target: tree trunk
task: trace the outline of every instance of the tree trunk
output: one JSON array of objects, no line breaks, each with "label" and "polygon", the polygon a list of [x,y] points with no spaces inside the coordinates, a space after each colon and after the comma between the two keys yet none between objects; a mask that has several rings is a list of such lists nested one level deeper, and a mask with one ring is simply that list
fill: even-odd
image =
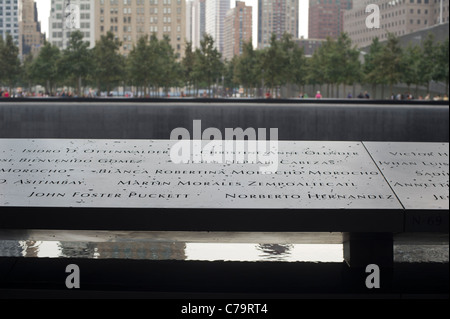
[{"label": "tree trunk", "polygon": [[77,94],[80,98],[81,94],[81,81],[82,81],[81,77],[82,76],[78,77],[77,86]]}]

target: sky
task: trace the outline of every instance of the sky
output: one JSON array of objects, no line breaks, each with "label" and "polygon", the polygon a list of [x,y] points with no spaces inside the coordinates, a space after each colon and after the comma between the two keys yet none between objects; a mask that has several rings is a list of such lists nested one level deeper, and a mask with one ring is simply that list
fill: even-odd
[{"label": "sky", "polygon": [[[44,32],[48,35],[48,20],[50,12],[51,6],[51,0],[35,0],[37,4],[39,20],[41,21],[42,32]],[[308,8],[309,0],[300,0],[299,19],[299,37],[304,36],[306,39],[308,36]],[[245,3],[253,7],[253,23],[254,21],[253,34],[254,32],[253,39],[256,40],[257,38],[257,0],[244,0]],[[235,0],[231,0],[232,6],[234,7]]]}]

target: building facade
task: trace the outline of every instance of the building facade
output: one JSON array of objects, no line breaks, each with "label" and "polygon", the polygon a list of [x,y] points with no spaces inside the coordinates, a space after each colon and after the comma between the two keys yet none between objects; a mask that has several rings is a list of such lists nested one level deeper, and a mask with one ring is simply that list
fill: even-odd
[{"label": "building facade", "polygon": [[264,48],[270,45],[270,41],[272,34],[276,34],[277,38],[281,38],[284,33],[292,34],[294,38],[298,38],[299,32],[299,0],[258,0],[258,48]]},{"label": "building facade", "polygon": [[0,2],[0,36],[6,39],[8,33],[11,35],[15,44],[19,46],[20,41],[19,28],[19,5],[21,4],[19,0],[4,0]]},{"label": "building facade", "polygon": [[127,56],[132,49],[135,43],[142,37],[154,34],[161,40],[165,35],[169,37],[176,54],[183,57],[184,53],[186,34],[186,0],[96,0],[95,15],[95,38],[98,40],[109,31],[115,34],[116,38],[122,42],[121,53]]},{"label": "building facade", "polygon": [[19,48],[20,56],[24,56],[30,54],[36,54],[40,48],[43,44],[45,39],[45,35],[41,33],[41,25],[38,19],[38,15],[37,8],[36,4],[34,0],[22,0],[22,3],[19,18],[19,29],[20,37]]},{"label": "building facade", "polygon": [[344,30],[344,15],[346,11],[351,9],[353,5],[353,0],[310,0],[309,7],[309,19],[308,26],[309,24],[308,38],[315,39],[325,39],[329,37],[335,39],[337,39]]},{"label": "building facade", "polygon": [[230,0],[207,0],[205,3],[205,32],[210,35],[214,39],[215,45],[219,52],[222,53],[224,52],[224,21],[227,13],[230,8]]},{"label": "building facade", "polygon": [[52,0],[51,11],[49,19],[49,30],[48,41],[61,49],[65,49],[67,48],[71,33],[77,30],[81,31],[84,37],[84,41],[89,42],[91,48],[95,47],[95,16],[94,14],[95,4],[101,1],[95,0]]},{"label": "building facade", "polygon": [[245,4],[245,2],[240,1],[236,1],[236,6],[228,11],[224,23],[224,50],[223,55],[224,59],[231,60],[235,56],[242,54],[244,44],[251,41],[253,29],[252,26],[252,7]]},{"label": "building facade", "polygon": [[326,41],[325,39],[309,39],[299,38],[301,39],[296,39],[294,40],[298,47],[303,49],[306,57],[312,57],[315,51],[319,49]]},{"label": "building facade", "polygon": [[[449,0],[400,0],[396,1],[380,0],[361,0],[353,9],[345,13],[344,20],[344,31],[348,33],[354,44],[361,48],[369,46],[376,36],[382,41],[387,39],[388,33],[391,33],[397,36],[402,36],[424,29],[434,26],[442,22],[444,23],[449,21]],[[366,9],[369,4],[375,4],[379,9],[379,28],[367,27],[366,20],[373,11],[367,13]],[[370,19],[371,23],[374,20]]]}]

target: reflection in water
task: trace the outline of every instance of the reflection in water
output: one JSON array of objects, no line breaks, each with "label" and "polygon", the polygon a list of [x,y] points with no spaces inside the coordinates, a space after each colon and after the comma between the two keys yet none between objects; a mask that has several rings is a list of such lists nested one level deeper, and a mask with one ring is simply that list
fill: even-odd
[{"label": "reflection in water", "polygon": [[270,260],[283,260],[283,258],[289,256],[291,253],[292,248],[293,250],[293,245],[270,244],[261,244],[259,245],[258,245],[257,249],[262,251],[262,253],[261,257]]},{"label": "reflection in water", "polygon": [[22,253],[23,249],[21,245],[21,242],[17,241],[0,241],[0,256],[5,257],[18,257],[23,256]]},{"label": "reflection in water", "polygon": [[342,245],[334,244],[253,244],[225,243],[195,243],[146,241],[90,242],[68,241],[28,241],[0,241],[0,257],[29,257],[52,258],[76,258],[99,259],[124,259],[147,260],[193,260],[216,261],[220,260],[229,261],[280,261],[291,262],[306,261],[329,262],[342,262]]},{"label": "reflection in water", "polygon": [[[74,258],[99,259],[169,260],[228,261],[246,261],[250,262],[267,261],[296,262],[343,262],[342,234],[287,233],[185,232],[146,232],[68,231],[35,230],[21,231],[0,231],[0,257]],[[394,245],[394,262],[449,262],[448,234],[441,235],[429,234],[410,234],[402,236],[397,236]]]},{"label": "reflection in water", "polygon": [[56,242],[58,243],[58,247],[60,252],[58,257],[65,257],[94,258],[94,244],[89,242]]},{"label": "reflection in water", "polygon": [[[156,241],[126,241],[92,242],[70,241],[0,240],[0,257],[22,257],[110,259],[159,260],[216,261],[238,261],[247,262],[270,261],[293,262],[343,262],[343,248],[341,244],[250,244],[228,243],[200,243]],[[400,244],[394,246],[394,262],[449,262],[448,244],[421,245],[410,245]]]},{"label": "reflection in water", "polygon": [[185,243],[173,242],[111,242],[113,243],[105,242],[100,243],[94,243],[94,249],[97,254],[97,258],[106,259],[128,259],[151,260],[185,260]]}]

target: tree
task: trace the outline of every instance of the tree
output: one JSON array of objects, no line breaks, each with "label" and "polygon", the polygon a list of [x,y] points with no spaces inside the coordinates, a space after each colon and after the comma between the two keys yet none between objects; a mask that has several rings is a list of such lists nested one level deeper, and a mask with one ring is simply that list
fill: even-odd
[{"label": "tree", "polygon": [[110,91],[122,81],[124,80],[123,74],[125,69],[124,67],[125,61],[124,57],[119,53],[119,49],[122,43],[116,38],[112,32],[108,32],[106,35],[102,35],[100,40],[96,44],[95,48],[93,50],[93,66],[91,75],[96,84],[98,89],[99,89],[98,94],[100,94],[100,91],[106,91],[108,95]]},{"label": "tree", "polygon": [[168,96],[169,89],[172,87],[177,87],[181,85],[182,81],[181,77],[182,73],[181,65],[177,62],[177,58],[174,50],[170,42],[169,37],[165,35],[159,43],[158,65],[161,66],[159,75],[159,86],[164,89],[165,96]]},{"label": "tree", "polygon": [[126,61],[126,65],[127,77],[131,82],[134,85],[138,88],[138,93],[142,87],[145,96],[147,93],[147,89],[150,85],[152,73],[151,65],[151,61],[150,50],[147,36],[142,36],[134,46],[129,55]]},{"label": "tree", "polygon": [[45,42],[44,46],[40,49],[38,56],[35,58],[30,67],[30,75],[32,82],[39,84],[45,87],[45,91],[52,95],[54,92],[54,87],[59,80],[61,79],[61,75],[59,71],[57,66],[61,57],[61,53],[58,47],[52,45],[48,42]]},{"label": "tree", "polygon": [[32,54],[27,54],[29,55],[26,55],[21,67],[22,70],[19,82],[21,86],[25,87],[25,88],[29,89],[32,87],[33,83],[31,68],[34,61],[34,58]]},{"label": "tree", "polygon": [[80,96],[82,95],[81,89],[82,83],[87,78],[89,73],[93,66],[92,64],[91,53],[89,49],[89,42],[82,41],[84,37],[81,31],[78,30],[71,33],[68,46],[64,51],[58,65],[59,72],[61,73],[68,84],[76,87],[76,94]]},{"label": "tree", "polygon": [[257,56],[256,52],[253,47],[252,40],[248,42],[243,44],[243,51],[241,55],[235,59],[234,76],[234,81],[242,85],[245,91],[245,95],[248,96],[249,90],[250,89],[258,86],[258,72],[259,70]]},{"label": "tree", "polygon": [[280,53],[281,52],[280,43],[277,39],[276,34],[272,34],[270,41],[270,46],[262,51],[260,63],[261,67],[264,86],[268,88],[273,96],[273,89],[280,84],[280,78],[282,73],[285,68],[283,65],[283,60]]},{"label": "tree", "polygon": [[[308,83],[312,84],[315,88],[315,85],[320,85],[336,83],[336,80],[339,75],[339,72],[333,72],[334,65],[333,64],[333,56],[336,49],[336,45],[334,40],[328,37],[327,39],[320,48],[315,51],[308,65]],[[329,90],[327,94],[329,97]]]},{"label": "tree", "polygon": [[19,48],[14,44],[12,36],[8,34],[5,41],[2,40],[0,43],[0,81],[6,85],[11,90],[19,79],[21,70],[21,64],[18,56],[19,52]]},{"label": "tree", "polygon": [[377,64],[377,61],[379,61],[383,50],[383,46],[381,45],[378,37],[373,39],[368,52],[364,57],[363,74],[364,74],[362,79],[364,82],[372,85],[372,90],[373,96],[376,96],[377,89],[377,85],[384,84],[383,80],[383,70],[381,70]]},{"label": "tree", "polygon": [[342,33],[338,39],[336,43],[336,51],[334,55],[337,55],[337,60],[338,64],[333,67],[338,69],[340,74],[337,78],[337,84],[344,84],[344,92],[345,90],[345,85],[349,85],[354,86],[355,83],[360,81],[361,77],[361,64],[359,58],[360,52],[354,47],[352,47],[352,43],[347,33]]},{"label": "tree", "polygon": [[420,83],[427,86],[427,94],[430,90],[430,84],[433,78],[433,74],[435,74],[436,62],[436,58],[437,48],[434,43],[435,41],[434,35],[431,33],[429,33],[423,44],[421,57],[419,65]]},{"label": "tree", "polygon": [[223,73],[224,79],[223,83],[224,87],[223,90],[224,90],[223,94],[229,95],[234,93],[234,89],[239,86],[238,85],[239,83],[236,79],[235,71],[236,69],[239,57],[238,56],[234,56],[230,61],[226,61],[224,69],[224,75]]},{"label": "tree", "polygon": [[198,76],[200,80],[205,82],[211,95],[212,93],[211,88],[213,83],[221,76],[223,68],[223,64],[221,60],[221,54],[215,47],[213,37],[205,33],[203,39],[200,43],[200,48],[196,50],[195,68],[194,69],[195,76]]},{"label": "tree", "polygon": [[161,85],[161,81],[162,71],[163,65],[161,65],[160,56],[161,53],[160,48],[160,42],[157,37],[155,33],[153,33],[150,38],[148,49],[148,58],[147,62],[148,77],[149,81],[148,85],[153,87],[155,94],[157,93],[159,88]]},{"label": "tree", "polygon": [[299,87],[305,86],[307,77],[306,76],[307,68],[307,64],[303,48],[295,46],[290,57],[291,75],[290,79],[291,83],[295,84]]},{"label": "tree", "polygon": [[435,71],[432,78],[436,81],[441,81],[445,83],[446,87],[446,93],[448,97],[449,91],[449,37],[444,42],[438,45],[436,56],[436,66]]},{"label": "tree", "polygon": [[189,91],[191,87],[194,88],[197,82],[197,80],[194,73],[195,61],[195,56],[196,58],[194,51],[193,52],[192,42],[187,42],[185,48],[185,53],[183,58],[181,62],[183,77],[186,87],[187,87]]},{"label": "tree", "polygon": [[382,81],[388,84],[390,89],[390,93],[393,94],[393,86],[399,83],[402,79],[404,67],[403,60],[403,51],[399,44],[399,39],[394,35],[388,32],[388,39],[386,44],[383,48],[381,54],[377,56],[375,62],[379,69],[382,70]]},{"label": "tree", "polygon": [[405,67],[403,73],[403,77],[402,81],[407,85],[409,91],[410,86],[414,84],[416,88],[415,91],[415,95],[419,94],[418,93],[418,87],[420,84],[420,65],[422,58],[422,50],[419,46],[415,45],[416,46],[409,45],[406,49],[404,53],[404,62]]}]

